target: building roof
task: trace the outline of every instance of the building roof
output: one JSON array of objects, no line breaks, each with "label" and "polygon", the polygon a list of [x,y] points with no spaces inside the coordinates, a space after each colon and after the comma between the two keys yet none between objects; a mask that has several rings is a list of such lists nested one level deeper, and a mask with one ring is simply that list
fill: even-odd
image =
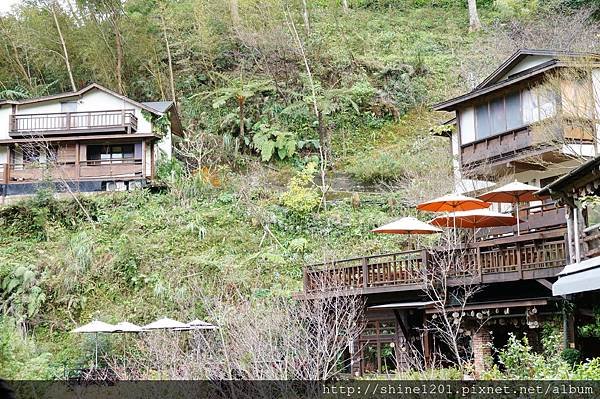
[{"label": "building roof", "polygon": [[[566,65],[563,59],[568,58],[580,58],[587,57],[600,60],[600,54],[595,53],[573,52],[550,50],[521,49],[516,52],[505,61],[501,65],[470,92],[433,105],[434,109],[439,111],[443,110],[448,111],[452,111],[460,104],[504,87],[509,86],[538,75],[541,75],[548,71],[557,67]],[[552,57],[552,59],[507,77],[506,79],[502,79],[505,75],[524,59],[530,56],[543,56]]]},{"label": "building roof", "polygon": [[158,112],[162,113],[166,113],[174,104],[173,101],[156,101],[154,102],[142,102],[141,104],[154,109]]},{"label": "building roof", "polygon": [[544,187],[535,193],[537,196],[545,196],[550,195],[554,197],[557,194],[566,193],[567,191],[571,192],[581,186],[587,184],[589,179],[597,178],[594,172],[600,169],[600,155],[587,161]]},{"label": "building roof", "polygon": [[[24,104],[31,104],[41,102],[78,97],[94,89],[99,90],[116,97],[124,101],[141,108],[151,113],[158,115],[162,115],[171,107],[164,104],[168,102],[156,102],[142,103],[131,99],[125,96],[115,92],[103,86],[96,83],[93,83],[75,92],[68,92],[20,100],[1,100],[0,105],[5,104],[15,104],[19,105]],[[153,106],[148,104],[154,104],[156,108]]]}]

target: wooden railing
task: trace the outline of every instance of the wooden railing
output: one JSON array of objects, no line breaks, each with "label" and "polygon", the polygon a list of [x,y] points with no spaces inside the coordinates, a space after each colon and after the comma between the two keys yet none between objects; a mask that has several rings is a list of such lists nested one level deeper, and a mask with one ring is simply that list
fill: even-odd
[{"label": "wooden railing", "polygon": [[[519,207],[519,217],[521,221],[519,225],[520,232],[524,235],[530,232],[533,232],[566,226],[565,208],[558,206],[553,202],[546,202],[539,205]],[[477,233],[478,239],[484,239],[495,238],[502,235],[510,234],[517,235],[517,225],[509,226],[488,228],[480,229]]]},{"label": "wooden railing", "polygon": [[309,266],[304,269],[304,291],[308,293],[327,288],[344,291],[362,290],[364,292],[372,292],[402,290],[421,290],[425,284],[425,279],[440,270],[445,270],[451,283],[457,284],[467,278],[474,283],[488,283],[526,279],[553,277],[566,263],[565,229],[561,229],[512,237],[509,242],[505,238],[497,240],[477,242],[465,247],[450,250],[436,249],[408,251],[340,260]]},{"label": "wooden railing", "polygon": [[19,136],[46,134],[62,134],[74,132],[83,133],[91,133],[101,131],[119,131],[130,133],[137,131],[137,119],[133,110],[110,110],[106,111],[74,112],[66,113],[24,114],[14,114],[10,115],[10,122],[9,133],[12,137]]},{"label": "wooden railing", "polygon": [[56,180],[67,180],[67,181],[84,179],[105,178],[117,178],[144,177],[142,159],[123,159],[119,160],[86,161],[74,162],[66,162],[54,164],[4,164],[0,165],[0,182],[5,184],[18,183],[41,181],[45,179]]},{"label": "wooden railing", "polygon": [[475,141],[461,146],[461,160],[463,167],[473,167],[482,163],[491,164],[504,161],[513,157],[518,153],[522,153],[539,147],[550,146],[549,142],[544,144],[540,137],[535,137],[533,131],[528,127],[524,127]]}]

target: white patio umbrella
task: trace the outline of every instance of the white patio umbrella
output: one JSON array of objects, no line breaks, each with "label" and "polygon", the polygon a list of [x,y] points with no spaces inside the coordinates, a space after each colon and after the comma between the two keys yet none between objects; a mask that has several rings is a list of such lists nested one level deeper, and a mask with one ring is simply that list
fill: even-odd
[{"label": "white patio umbrella", "polygon": [[163,318],[142,327],[144,331],[151,330],[169,330],[184,329],[188,328],[187,324],[168,318]]},{"label": "white patio umbrella", "polygon": [[143,328],[132,323],[126,322],[120,322],[115,325],[115,330],[112,332],[117,333],[138,333],[144,331],[144,329]]},{"label": "white patio umbrella", "polygon": [[95,320],[87,324],[79,327],[71,331],[73,333],[90,333],[95,335],[95,366],[97,369],[98,363],[98,333],[111,333],[115,331],[116,326],[97,320]]},{"label": "white patio umbrella", "polygon": [[376,228],[370,231],[375,233],[392,234],[430,234],[441,233],[442,229],[421,221],[413,217],[404,217],[400,219]]},{"label": "white patio umbrella", "polygon": [[203,329],[210,330],[214,330],[218,328],[218,327],[210,323],[196,319],[186,324],[187,325],[187,329],[194,330],[199,330]]},{"label": "white patio umbrella", "polygon": [[[416,234],[420,235],[425,234],[434,234],[443,232],[442,229],[421,221],[413,217],[404,217],[402,218],[371,230],[373,233],[384,234],[401,234],[412,235]],[[412,239],[409,239],[409,248],[412,248],[413,244]],[[418,239],[417,244],[418,246]]]}]

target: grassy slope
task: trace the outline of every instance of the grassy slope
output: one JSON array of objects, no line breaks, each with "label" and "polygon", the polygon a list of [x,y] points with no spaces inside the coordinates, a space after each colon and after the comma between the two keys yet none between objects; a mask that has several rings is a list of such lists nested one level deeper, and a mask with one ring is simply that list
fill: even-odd
[{"label": "grassy slope", "polygon": [[[4,279],[21,265],[35,273],[35,279],[22,287],[22,292],[10,298],[13,307],[29,300],[32,287],[40,287],[47,297],[40,310],[28,320],[36,335],[39,350],[52,353],[49,364],[75,363],[81,358],[80,339],[64,332],[93,317],[112,321],[127,320],[138,323],[147,322],[164,315],[183,319],[202,316],[202,310],[189,305],[184,299],[190,289],[200,286],[210,293],[212,280],[219,280],[227,287],[240,287],[253,295],[288,294],[301,288],[301,264],[328,257],[377,252],[398,249],[403,238],[374,236],[366,233],[371,227],[408,211],[388,205],[388,196],[402,201],[401,194],[364,198],[361,208],[353,209],[348,202],[333,203],[328,210],[302,218],[294,217],[281,207],[276,193],[247,186],[244,177],[230,176],[221,189],[203,189],[189,200],[183,202],[174,194],[127,193],[101,197],[91,200],[96,221],[76,220],[73,226],[66,227],[59,221],[45,220],[42,225],[47,238],[40,241],[2,226],[0,230],[0,274]],[[324,47],[333,63],[344,47],[352,48],[356,59],[385,63],[395,60],[420,61],[430,72],[422,82],[430,93],[428,100],[434,101],[443,97],[457,85],[452,70],[457,64],[455,50],[469,41],[465,28],[467,19],[465,9],[423,7],[376,11],[354,10],[352,19],[344,18],[332,21],[330,16],[315,14],[317,28],[323,32],[331,29],[331,38]],[[381,155],[384,148],[392,154],[400,153],[435,120],[430,111],[418,109],[398,123],[378,129],[338,132],[334,143],[343,169],[370,162]],[[259,220],[266,221],[275,237],[266,234]],[[345,42],[333,32],[345,31]]]}]

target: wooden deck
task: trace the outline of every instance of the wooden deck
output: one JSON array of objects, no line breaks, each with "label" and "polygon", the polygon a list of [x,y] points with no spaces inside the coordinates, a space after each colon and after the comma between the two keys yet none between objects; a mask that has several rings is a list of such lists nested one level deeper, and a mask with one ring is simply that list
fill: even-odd
[{"label": "wooden deck", "polygon": [[304,269],[304,292],[308,294],[322,288],[323,282],[332,282],[332,288],[343,291],[365,293],[374,293],[398,291],[423,290],[426,273],[435,269],[436,263],[446,265],[452,264],[461,265],[459,270],[449,273],[448,284],[455,285],[463,283],[466,277],[470,282],[484,284],[520,280],[548,278],[553,277],[566,265],[567,252],[565,242],[565,228],[558,228],[550,230],[531,232],[518,236],[504,237],[481,241],[453,251],[431,250],[406,251],[386,254],[345,259],[309,266]]},{"label": "wooden deck", "polygon": [[96,134],[104,132],[127,133],[134,133],[137,129],[137,118],[134,113],[134,110],[110,110],[106,111],[76,112],[66,113],[24,114],[14,114],[10,115],[9,135],[14,138],[23,137],[30,137],[75,134]]},{"label": "wooden deck", "polygon": [[140,178],[145,177],[144,165],[141,159],[123,159],[121,160],[85,161],[73,162],[66,162],[54,165],[34,164],[0,164],[0,184],[14,184],[36,182],[47,180],[62,180],[69,181],[103,179],[121,179]]}]

